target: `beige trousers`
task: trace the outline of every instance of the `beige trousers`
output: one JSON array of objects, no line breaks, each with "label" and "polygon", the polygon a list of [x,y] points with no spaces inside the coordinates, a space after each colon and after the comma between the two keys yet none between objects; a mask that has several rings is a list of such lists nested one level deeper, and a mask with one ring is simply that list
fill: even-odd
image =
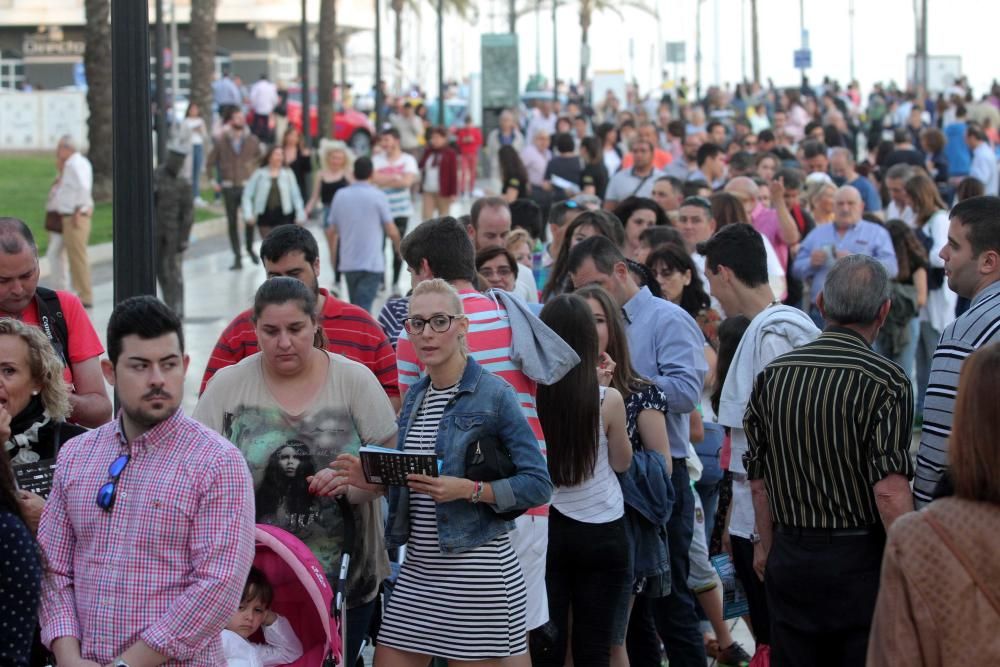
[{"label": "beige trousers", "polygon": [[93,305],[93,298],[90,269],[87,251],[91,228],[91,212],[73,215],[63,216],[63,242],[67,255],[72,285],[77,294],[84,305]]}]

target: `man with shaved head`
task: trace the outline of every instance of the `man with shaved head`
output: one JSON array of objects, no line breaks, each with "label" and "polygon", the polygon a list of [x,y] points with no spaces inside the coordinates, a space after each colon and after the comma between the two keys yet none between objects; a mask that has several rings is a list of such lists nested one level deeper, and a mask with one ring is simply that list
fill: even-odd
[{"label": "man with shaved head", "polygon": [[894,248],[888,232],[883,226],[861,220],[863,205],[860,193],[852,186],[846,185],[839,188],[834,196],[835,216],[833,224],[821,225],[809,233],[801,244],[792,267],[792,273],[801,280],[811,280],[810,315],[819,327],[823,328],[825,323],[817,305],[817,298],[822,291],[827,273],[838,259],[853,254],[863,254],[873,257],[885,266],[891,278],[896,276],[898,268]]},{"label": "man with shaved head", "polygon": [[749,177],[742,176],[731,179],[725,187],[725,192],[732,194],[740,199],[754,228],[769,240],[783,268],[787,272],[789,259],[789,249],[800,241],[801,237],[797,226],[789,211],[785,201],[783,185],[780,178],[771,182],[771,202],[774,208],[768,208],[761,202],[759,186]]}]

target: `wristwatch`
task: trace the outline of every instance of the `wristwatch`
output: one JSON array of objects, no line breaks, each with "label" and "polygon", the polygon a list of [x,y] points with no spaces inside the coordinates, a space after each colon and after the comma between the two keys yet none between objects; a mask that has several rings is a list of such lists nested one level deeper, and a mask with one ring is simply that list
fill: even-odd
[{"label": "wristwatch", "polygon": [[113,661],[112,666],[115,667],[131,667],[125,661],[120,658],[117,658]]},{"label": "wristwatch", "polygon": [[[761,539],[760,534],[755,532],[751,534],[750,538],[750,542],[755,545],[761,542]],[[114,667],[118,667],[117,665]]]}]

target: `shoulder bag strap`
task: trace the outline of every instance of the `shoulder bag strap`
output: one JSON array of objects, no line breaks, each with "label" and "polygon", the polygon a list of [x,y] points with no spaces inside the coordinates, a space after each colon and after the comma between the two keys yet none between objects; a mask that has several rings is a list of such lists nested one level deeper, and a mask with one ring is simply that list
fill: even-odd
[{"label": "shoulder bag strap", "polygon": [[958,548],[945,528],[933,515],[930,511],[923,511],[922,515],[927,524],[935,531],[942,542],[959,562],[998,615],[1000,615],[1000,600],[985,584],[981,577],[973,567],[967,556]]}]

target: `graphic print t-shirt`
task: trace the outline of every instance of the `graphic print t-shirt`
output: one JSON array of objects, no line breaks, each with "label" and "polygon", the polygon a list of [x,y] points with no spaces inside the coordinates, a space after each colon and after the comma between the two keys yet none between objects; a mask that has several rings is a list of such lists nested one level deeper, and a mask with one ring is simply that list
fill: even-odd
[{"label": "graphic print t-shirt", "polygon": [[[295,535],[309,547],[331,580],[335,580],[344,544],[343,516],[335,499],[309,495],[306,478],[327,467],[340,453],[356,453],[362,444],[381,443],[396,431],[394,410],[374,375],[363,365],[330,353],[327,381],[309,407],[301,415],[291,415],[281,409],[266,384],[260,352],[222,370],[210,381],[194,412],[194,418],[223,435],[240,449],[247,461],[254,480],[257,523],[275,525]],[[382,512],[378,500],[353,506],[356,534],[347,585],[347,604],[352,608],[373,598],[381,581],[388,576],[389,568],[384,546]]]}]

